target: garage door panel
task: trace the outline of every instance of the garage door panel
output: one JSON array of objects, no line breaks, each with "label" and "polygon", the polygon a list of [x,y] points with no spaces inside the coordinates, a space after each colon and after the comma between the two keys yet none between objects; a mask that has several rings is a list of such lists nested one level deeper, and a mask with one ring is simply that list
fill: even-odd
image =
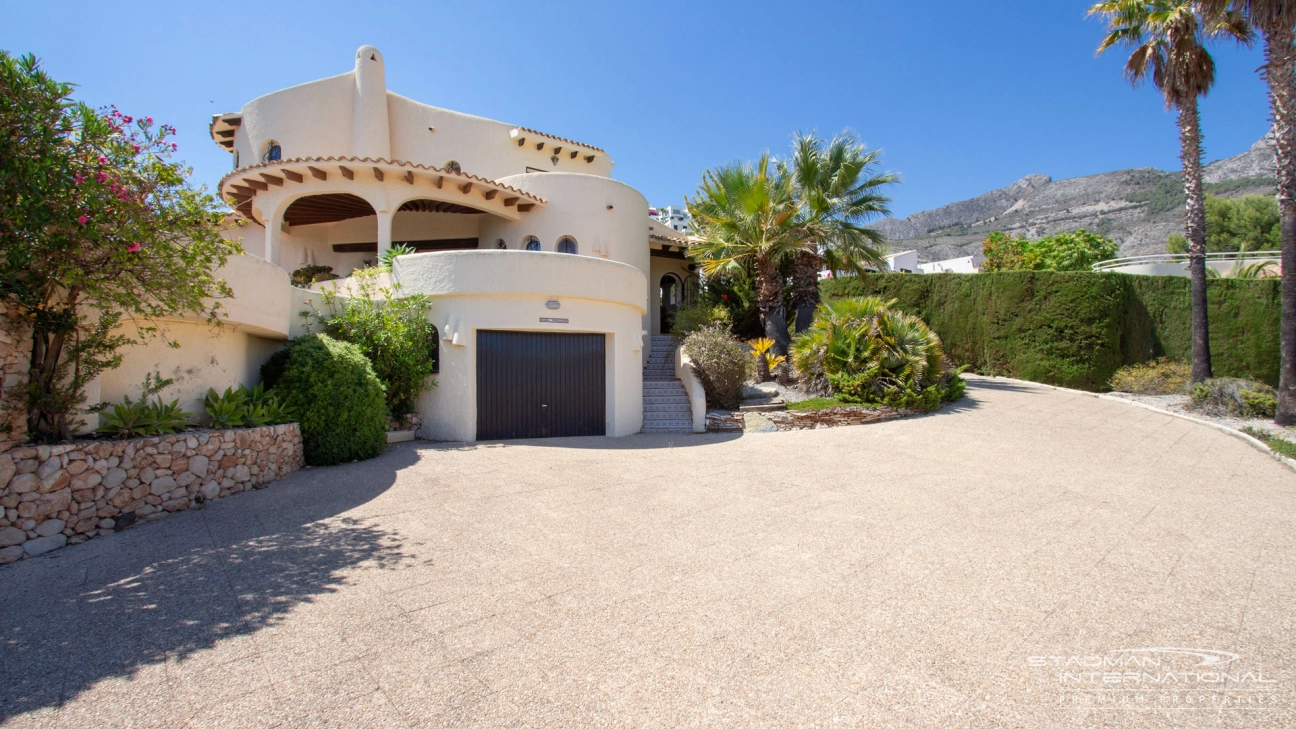
[{"label": "garage door panel", "polygon": [[495,331],[477,332],[477,364],[478,440],[605,435],[605,336],[600,334],[573,334]]}]

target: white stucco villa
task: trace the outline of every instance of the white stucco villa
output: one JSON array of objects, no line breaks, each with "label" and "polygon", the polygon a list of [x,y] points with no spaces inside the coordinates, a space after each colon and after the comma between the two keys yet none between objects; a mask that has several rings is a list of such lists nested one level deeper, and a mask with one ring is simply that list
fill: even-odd
[{"label": "white stucco villa", "polygon": [[[695,431],[705,422],[700,390],[683,365],[679,381],[673,341],[660,337],[668,328],[672,310],[690,296],[695,284],[684,235],[651,217],[645,196],[610,177],[614,163],[604,149],[555,135],[423,104],[387,90],[382,53],[366,45],[355,52],[353,71],[263,95],[236,112],[214,116],[210,129],[213,140],[232,155],[234,169],[219,182],[219,192],[248,223],[232,231],[249,255],[231,262],[224,275],[234,288],[229,328],[214,336],[195,323],[176,322],[171,338],[182,345],[161,372],[193,383],[192,403],[210,386],[256,382],[259,365],[287,338],[303,332],[300,312],[320,296],[289,284],[289,273],[305,266],[330,266],[343,277],[397,243],[419,252],[396,259],[392,274],[404,293],[429,295],[440,340],[438,384],[418,402],[425,438],[456,441],[586,434],[620,436],[645,431]],[[159,353],[152,347],[131,352],[124,366],[100,383],[104,401],[131,393]]]}]

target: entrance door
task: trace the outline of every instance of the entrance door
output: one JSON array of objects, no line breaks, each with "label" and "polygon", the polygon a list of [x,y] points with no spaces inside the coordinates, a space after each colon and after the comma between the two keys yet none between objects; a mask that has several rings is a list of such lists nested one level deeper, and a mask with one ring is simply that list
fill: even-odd
[{"label": "entrance door", "polygon": [[477,439],[483,440],[605,435],[605,334],[570,334],[479,330],[477,334]]}]

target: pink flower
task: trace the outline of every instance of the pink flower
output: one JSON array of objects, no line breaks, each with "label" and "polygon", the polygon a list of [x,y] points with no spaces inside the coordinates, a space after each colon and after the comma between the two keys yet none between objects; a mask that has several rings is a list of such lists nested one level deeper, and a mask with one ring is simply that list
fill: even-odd
[{"label": "pink flower", "polygon": [[107,172],[102,172],[97,173],[96,178],[100,183],[105,182],[108,178]]},{"label": "pink flower", "polygon": [[128,124],[132,122],[133,120],[132,116],[126,115],[128,116],[123,117],[123,121]]},{"label": "pink flower", "polygon": [[174,151],[178,149],[178,144],[174,142],[172,143],[171,144],[171,149]]},{"label": "pink flower", "polygon": [[86,215],[82,215],[78,217],[78,223],[83,225],[87,223],[89,219]]},{"label": "pink flower", "polygon": [[127,252],[138,252],[141,247],[139,243],[132,243],[126,247]]},{"label": "pink flower", "polygon": [[139,145],[132,145],[132,148],[135,153],[139,153],[141,149]]},{"label": "pink flower", "polygon": [[150,124],[150,126],[153,122],[153,118],[150,116],[146,118],[146,123]]},{"label": "pink flower", "polygon": [[81,184],[84,182],[85,178],[81,176],[77,176],[74,180],[75,184]]}]

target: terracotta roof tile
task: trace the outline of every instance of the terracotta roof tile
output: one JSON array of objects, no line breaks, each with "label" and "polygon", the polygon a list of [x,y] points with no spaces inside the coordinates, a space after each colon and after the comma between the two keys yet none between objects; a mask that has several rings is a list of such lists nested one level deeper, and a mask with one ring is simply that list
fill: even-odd
[{"label": "terracotta roof tile", "polygon": [[330,156],[326,157],[312,157],[292,158],[242,167],[227,174],[220,180],[217,186],[218,191],[223,189],[233,178],[245,176],[254,171],[278,168],[287,166],[318,163],[344,163],[378,165],[388,165],[430,172],[467,181],[480,182],[494,186],[502,190],[507,190],[537,203],[547,204],[547,200],[521,190],[484,177],[442,169],[437,167],[396,160],[388,160],[384,158],[375,158],[341,157]]},{"label": "terracotta roof tile", "polygon": [[574,145],[606,154],[606,151],[600,148],[570,139],[542,132],[534,129],[523,127],[517,127],[518,131],[540,136],[550,139],[568,143]]}]

